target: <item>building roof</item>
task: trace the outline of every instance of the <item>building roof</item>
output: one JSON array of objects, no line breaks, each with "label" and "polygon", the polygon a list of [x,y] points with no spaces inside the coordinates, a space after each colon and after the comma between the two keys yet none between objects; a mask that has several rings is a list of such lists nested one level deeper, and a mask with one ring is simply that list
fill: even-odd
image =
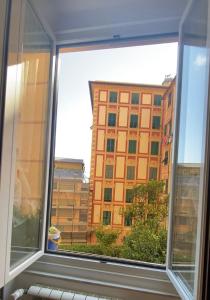
[{"label": "building roof", "polygon": [[89,81],[89,86],[91,102],[92,107],[93,109],[93,101],[92,88],[92,84],[103,84],[112,85],[117,86],[115,85],[127,86],[138,87],[159,88],[165,90],[166,90],[170,87],[167,86],[151,84],[139,83],[134,83],[122,82],[104,81]]},{"label": "building roof", "polygon": [[56,157],[55,160],[56,162],[60,162],[73,163],[77,163],[84,164],[84,163],[83,159],[79,159],[67,158],[62,158]]},{"label": "building roof", "polygon": [[83,180],[84,178],[84,174],[82,170],[65,169],[61,169],[57,168],[59,169],[54,169],[54,178],[59,178],[74,179],[78,179]]}]

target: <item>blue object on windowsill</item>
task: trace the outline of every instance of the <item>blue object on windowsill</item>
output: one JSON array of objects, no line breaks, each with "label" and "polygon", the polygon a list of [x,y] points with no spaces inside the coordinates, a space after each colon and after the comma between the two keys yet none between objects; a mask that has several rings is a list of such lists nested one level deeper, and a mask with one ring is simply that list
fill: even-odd
[{"label": "blue object on windowsill", "polygon": [[[54,250],[54,251],[58,250],[58,245],[51,240],[48,240],[48,250]],[[59,239],[55,240],[55,241],[59,241],[57,240]]]}]

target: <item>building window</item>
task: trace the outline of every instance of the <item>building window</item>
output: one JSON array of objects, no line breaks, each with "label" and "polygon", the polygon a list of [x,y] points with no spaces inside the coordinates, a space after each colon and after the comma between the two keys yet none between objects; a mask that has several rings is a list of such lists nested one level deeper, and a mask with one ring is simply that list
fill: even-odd
[{"label": "building window", "polygon": [[133,193],[132,189],[126,189],[126,203],[132,203],[133,201]]},{"label": "building window", "polygon": [[157,168],[153,167],[152,166],[149,170],[149,180],[157,180]]},{"label": "building window", "polygon": [[128,154],[129,153],[134,153],[135,154],[136,153],[136,149],[137,141],[135,140],[129,140]]},{"label": "building window", "polygon": [[168,107],[170,107],[172,102],[172,93],[169,93],[168,98]]},{"label": "building window", "polygon": [[64,180],[60,180],[60,190],[66,191],[73,192],[75,191],[75,187],[74,183],[70,182],[72,181]]},{"label": "building window", "polygon": [[157,106],[161,106],[162,96],[160,95],[154,95],[154,105]]},{"label": "building window", "polygon": [[117,92],[111,91],[109,94],[109,102],[114,103],[118,102],[117,101]]},{"label": "building window", "polygon": [[131,115],[130,118],[130,128],[137,128],[138,126],[138,115]]},{"label": "building window", "polygon": [[112,200],[112,188],[104,188],[104,201],[107,202],[111,202]]},{"label": "building window", "polygon": [[139,104],[139,93],[132,93],[131,98],[131,104]]},{"label": "building window", "polygon": [[113,165],[106,165],[105,170],[105,178],[109,179],[113,178]]},{"label": "building window", "polygon": [[115,140],[113,139],[107,139],[107,152],[114,152],[115,144]]},{"label": "building window", "polygon": [[115,125],[116,127],[116,114],[114,113],[109,113],[108,116],[108,126],[114,127]]},{"label": "building window", "polygon": [[103,225],[110,225],[111,223],[111,212],[109,211],[104,211],[103,214]]},{"label": "building window", "polygon": [[126,215],[124,218],[124,226],[131,226],[132,224],[132,217],[130,215]]},{"label": "building window", "polygon": [[168,151],[165,151],[165,155],[163,161],[162,161],[164,165],[167,165],[168,164],[168,160],[169,156]]},{"label": "building window", "polygon": [[81,209],[79,213],[79,222],[83,222],[87,223],[88,210],[86,209]]},{"label": "building window", "polygon": [[127,179],[130,180],[134,180],[135,178],[135,167],[133,166],[127,166]]},{"label": "building window", "polygon": [[151,155],[158,155],[159,153],[159,142],[154,141],[152,142],[151,143]]},{"label": "building window", "polygon": [[152,123],[152,129],[160,129],[160,116],[153,116]]}]

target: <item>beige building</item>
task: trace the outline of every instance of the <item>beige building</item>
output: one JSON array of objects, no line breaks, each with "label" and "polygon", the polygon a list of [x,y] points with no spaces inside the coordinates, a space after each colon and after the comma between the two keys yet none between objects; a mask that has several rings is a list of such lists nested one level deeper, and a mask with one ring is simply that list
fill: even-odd
[{"label": "beige building", "polygon": [[89,184],[84,182],[84,165],[83,160],[75,159],[55,159],[54,174],[54,180],[52,201],[51,220],[51,224],[55,225],[61,232],[61,243],[86,243],[88,239],[88,229],[87,224],[88,208],[88,204]]},{"label": "beige building", "polygon": [[[162,99],[169,87],[162,85],[129,84],[123,83],[93,81],[95,82],[89,82],[93,113],[92,140],[91,172],[90,177],[89,224],[92,230],[102,225],[106,225],[109,228],[120,230],[123,237],[129,230],[133,220],[124,217],[122,212],[131,202],[130,190],[137,184],[144,183],[151,179],[160,179],[161,166],[162,156],[161,152],[163,112]],[[95,241],[94,235],[92,235],[92,242]]]}]

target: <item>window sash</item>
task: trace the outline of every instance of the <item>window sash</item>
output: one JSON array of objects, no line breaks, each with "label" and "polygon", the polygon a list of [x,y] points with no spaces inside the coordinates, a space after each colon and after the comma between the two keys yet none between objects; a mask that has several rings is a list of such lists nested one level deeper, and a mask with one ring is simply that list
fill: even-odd
[{"label": "window sash", "polygon": [[138,128],[138,115],[131,115],[130,118],[130,128]]},{"label": "window sash", "polygon": [[139,104],[139,93],[132,93],[131,98],[131,104]]},{"label": "window sash", "polygon": [[117,92],[113,91],[110,91],[109,96],[109,102],[112,103],[116,103],[117,101]]},{"label": "window sash", "polygon": [[137,141],[135,140],[129,140],[128,154],[129,153],[130,153],[133,154],[131,153],[135,154],[136,152]]},{"label": "window sash", "polygon": [[107,202],[111,202],[112,200],[112,188],[104,188],[104,201]]},{"label": "window sash", "polygon": [[111,211],[103,211],[103,225],[110,225],[111,223]]},{"label": "window sash", "polygon": [[161,124],[160,120],[161,122],[160,116],[153,116],[152,123],[152,129],[160,129],[160,122]]},{"label": "window sash", "polygon": [[115,140],[113,139],[107,139],[107,152],[114,152],[115,144]]},{"label": "window sash", "polygon": [[109,113],[108,116],[108,126],[115,127],[116,125],[116,114],[114,113]]},{"label": "window sash", "polygon": [[159,153],[159,142],[157,142],[153,141],[152,143],[151,141],[151,155],[158,155]]},{"label": "window sash", "polygon": [[162,96],[160,95],[154,95],[154,105],[157,106],[161,106],[162,100]]}]

